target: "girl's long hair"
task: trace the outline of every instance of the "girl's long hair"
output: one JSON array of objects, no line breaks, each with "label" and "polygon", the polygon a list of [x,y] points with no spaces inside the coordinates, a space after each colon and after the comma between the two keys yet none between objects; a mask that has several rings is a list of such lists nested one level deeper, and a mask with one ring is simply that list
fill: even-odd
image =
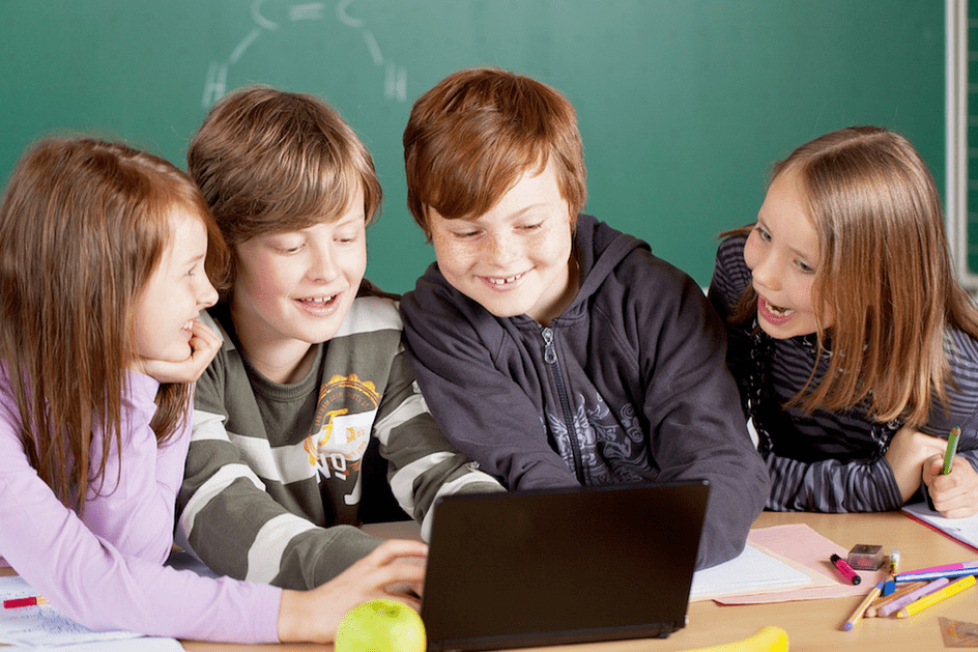
[{"label": "girl's long hair", "polygon": [[[817,408],[833,411],[868,403],[870,417],[882,423],[899,418],[917,426],[926,423],[935,393],[945,406],[950,379],[945,333],[952,326],[978,339],[978,313],[954,275],[939,194],[927,166],[910,143],[900,135],[879,127],[853,127],[830,133],[798,148],[772,171],[772,180],[789,170],[798,177],[808,215],[819,237],[820,259],[812,289],[814,305],[828,307],[835,320],[828,330],[818,323],[818,342],[821,353],[830,337],[831,356],[824,378],[812,377],[791,403],[809,412]],[[756,315],[756,296],[750,288],[741,301],[741,315],[751,308]]]},{"label": "girl's long hair", "polygon": [[[0,205],[0,354],[21,421],[21,439],[31,465],[66,505],[82,510],[90,488],[102,490],[106,459],[119,453],[127,370],[134,360],[135,301],[159,263],[170,239],[170,214],[177,209],[200,217],[209,232],[207,273],[219,277],[227,259],[223,243],[198,189],[185,175],[167,161],[120,144],[82,138],[50,138],[35,145],[19,160]],[[161,444],[183,423],[189,405],[190,385],[166,384],[160,387],[156,400],[158,408],[151,425]],[[104,429],[100,452],[89,450],[95,428]],[[90,469],[93,454],[100,462]]]}]

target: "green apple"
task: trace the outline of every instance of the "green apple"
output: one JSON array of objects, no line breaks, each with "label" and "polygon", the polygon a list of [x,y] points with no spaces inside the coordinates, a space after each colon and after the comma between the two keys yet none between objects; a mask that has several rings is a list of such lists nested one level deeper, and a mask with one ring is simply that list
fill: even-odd
[{"label": "green apple", "polygon": [[360,604],[347,612],[337,631],[335,641],[335,652],[426,652],[426,634],[422,619],[414,609],[398,601],[387,599],[377,599]]}]

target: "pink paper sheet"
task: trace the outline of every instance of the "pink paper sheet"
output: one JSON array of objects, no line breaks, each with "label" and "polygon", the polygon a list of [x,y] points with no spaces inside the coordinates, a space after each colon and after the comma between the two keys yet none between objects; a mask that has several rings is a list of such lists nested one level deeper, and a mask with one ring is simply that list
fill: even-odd
[{"label": "pink paper sheet", "polygon": [[714,599],[720,604],[731,605],[758,604],[837,597],[866,595],[877,583],[886,579],[887,575],[886,565],[877,571],[857,571],[861,578],[860,585],[851,585],[836,571],[829,560],[832,554],[837,554],[845,560],[849,551],[804,524],[794,524],[751,530],[748,540],[760,545],[777,554],[792,560],[835,581],[832,586],[795,589],[782,592],[740,596],[728,596]]}]

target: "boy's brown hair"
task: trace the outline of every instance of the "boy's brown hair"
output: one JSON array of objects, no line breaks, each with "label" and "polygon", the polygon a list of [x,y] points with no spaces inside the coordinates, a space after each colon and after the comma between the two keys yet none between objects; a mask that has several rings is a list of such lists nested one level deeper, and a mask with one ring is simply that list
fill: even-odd
[{"label": "boy's brown hair", "polygon": [[291,93],[263,87],[242,90],[225,97],[210,110],[188,150],[188,172],[201,189],[231,251],[231,261],[228,283],[220,291],[225,299],[235,281],[235,249],[238,244],[264,234],[299,230],[336,219],[348,210],[358,190],[363,191],[365,217],[368,225],[380,210],[382,192],[369,151],[337,112],[322,100],[311,95]]},{"label": "boy's brown hair", "polygon": [[496,68],[473,68],[451,74],[418,99],[413,107],[403,138],[409,210],[430,241],[431,233],[427,208],[432,208],[444,217],[452,219],[482,215],[519,181],[524,172],[541,173],[550,161],[555,164],[559,188],[570,209],[572,227],[586,200],[586,171],[583,158],[583,147],[573,106],[566,97],[551,87],[527,77]]}]

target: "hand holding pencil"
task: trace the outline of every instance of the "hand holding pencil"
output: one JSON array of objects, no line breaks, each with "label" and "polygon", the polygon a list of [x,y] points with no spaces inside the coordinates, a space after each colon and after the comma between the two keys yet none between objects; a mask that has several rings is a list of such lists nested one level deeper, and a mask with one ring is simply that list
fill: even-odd
[{"label": "hand holding pencil", "polygon": [[947,518],[965,518],[978,513],[978,473],[968,461],[956,454],[963,437],[960,428],[954,427],[950,433],[944,454],[939,458],[934,456],[924,464],[922,480],[928,489],[934,508]]}]

